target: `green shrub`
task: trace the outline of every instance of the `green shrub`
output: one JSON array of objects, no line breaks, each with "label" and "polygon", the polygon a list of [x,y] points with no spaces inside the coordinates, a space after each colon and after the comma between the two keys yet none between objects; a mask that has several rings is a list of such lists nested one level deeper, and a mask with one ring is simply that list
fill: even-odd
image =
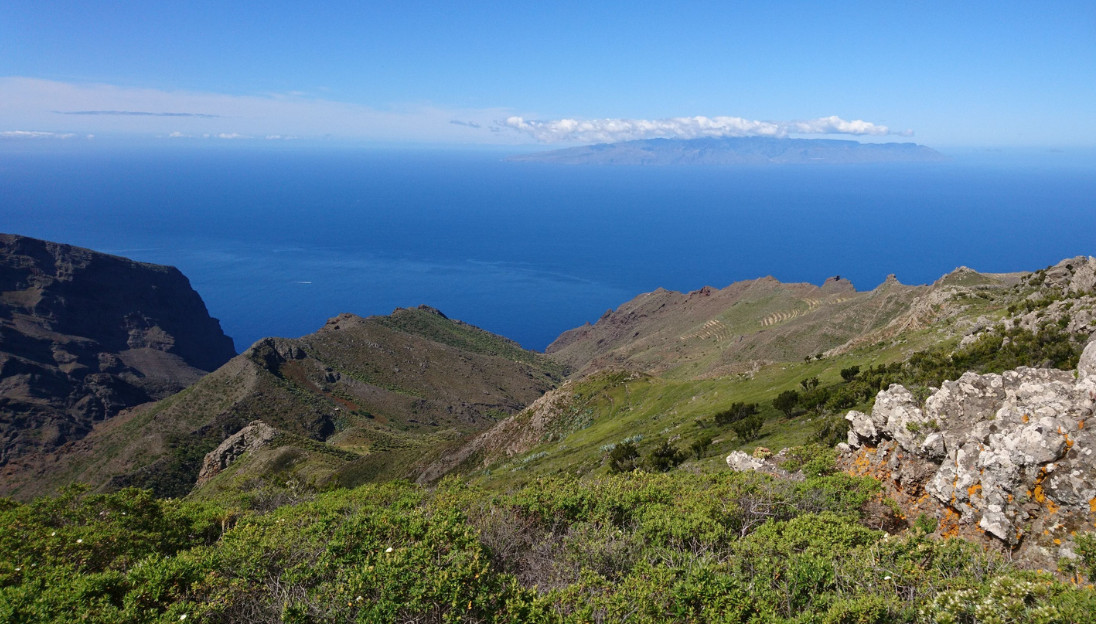
[{"label": "green shrub", "polygon": [[744,442],[751,441],[759,437],[764,423],[763,418],[759,415],[754,415],[731,424],[732,431]]},{"label": "green shrub", "polygon": [[638,467],[639,451],[633,442],[623,442],[618,444],[609,452],[608,459],[609,472],[614,473],[630,472]]},{"label": "green shrub", "polygon": [[789,418],[793,415],[795,410],[799,403],[800,395],[794,390],[787,390],[780,393],[772,402],[773,407],[782,412]]},{"label": "green shrub", "polygon": [[710,447],[714,437],[711,433],[707,432],[703,433],[690,443],[689,447],[697,460],[702,459],[707,453],[709,447]]},{"label": "green shrub", "polygon": [[714,416],[714,420],[717,425],[724,426],[740,421],[753,416],[759,413],[759,405],[755,403],[747,403],[735,402],[727,409],[717,413]]},{"label": "green shrub", "polygon": [[666,472],[674,468],[686,459],[686,454],[679,449],[667,440],[665,440],[652,450],[646,457],[646,466],[651,470],[655,472]]}]

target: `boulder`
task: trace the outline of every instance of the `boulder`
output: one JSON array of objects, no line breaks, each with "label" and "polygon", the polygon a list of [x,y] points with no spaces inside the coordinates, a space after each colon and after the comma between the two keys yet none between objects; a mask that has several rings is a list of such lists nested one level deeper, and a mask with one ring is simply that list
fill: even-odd
[{"label": "boulder", "polygon": [[889,487],[925,513],[934,504],[937,517],[954,519],[954,530],[975,529],[1010,548],[1051,549],[1066,557],[1073,549],[1072,532],[1091,529],[1096,518],[1096,440],[1091,421],[1096,400],[1096,340],[1085,348],[1076,372],[1024,367],[998,374],[965,373],[956,381],[946,381],[920,405],[907,389],[897,384],[879,393],[871,414],[849,411],[850,430],[842,465],[890,482]]},{"label": "boulder", "polygon": [[257,420],[250,423],[238,432],[227,438],[215,449],[205,456],[197,481],[199,485],[204,483],[218,474],[243,455],[253,450],[263,447],[277,436],[277,430],[261,421]]}]

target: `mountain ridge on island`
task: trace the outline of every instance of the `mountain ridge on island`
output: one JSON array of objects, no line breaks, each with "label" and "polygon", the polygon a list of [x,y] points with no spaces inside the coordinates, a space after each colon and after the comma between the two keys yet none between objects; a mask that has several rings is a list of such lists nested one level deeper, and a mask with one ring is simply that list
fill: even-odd
[{"label": "mountain ridge on island", "polygon": [[512,156],[507,160],[519,162],[538,162],[562,164],[637,165],[695,165],[740,166],[805,164],[849,164],[939,162],[947,158],[932,148],[914,143],[864,143],[849,140],[760,137],[708,137],[689,139],[656,138],[573,147],[537,153]]}]

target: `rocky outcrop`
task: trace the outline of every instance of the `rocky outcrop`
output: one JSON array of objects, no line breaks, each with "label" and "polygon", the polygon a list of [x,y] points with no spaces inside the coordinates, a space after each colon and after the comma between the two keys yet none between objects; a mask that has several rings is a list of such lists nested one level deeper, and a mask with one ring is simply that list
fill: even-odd
[{"label": "rocky outcrop", "polygon": [[739,472],[751,471],[763,473],[781,479],[801,480],[805,477],[802,472],[790,472],[781,467],[788,459],[789,448],[785,448],[775,455],[765,447],[757,447],[751,455],[741,451],[733,451],[724,459],[731,470]]},{"label": "rocky outcrop", "polygon": [[922,404],[905,388],[896,384],[879,393],[871,415],[853,411],[847,415],[850,425],[843,463],[848,470],[881,478],[894,494],[905,501],[912,513],[928,513],[942,519],[941,532],[980,533],[1037,559],[1072,555],[1072,532],[1091,528],[1096,517],[1096,437],[1092,421],[1096,392],[1096,340],[1086,347],[1076,371],[1022,368],[999,374],[966,374],[934,391]]},{"label": "rocky outcrop", "polygon": [[1089,256],[1079,256],[1074,258],[1065,259],[1055,265],[1043,270],[1044,279],[1047,286],[1059,289],[1064,293],[1079,294],[1091,294],[1096,293],[1096,258]]},{"label": "rocky outcrop", "polygon": [[244,454],[262,447],[275,438],[277,431],[261,421],[256,420],[226,439],[215,449],[209,453],[205,457],[197,479],[197,484],[201,485],[211,479]]},{"label": "rocky outcrop", "polygon": [[95,423],[112,417],[125,408],[172,395],[235,356],[234,346],[182,273],[172,267],[147,264],[71,246],[0,233],[0,470],[7,477],[10,463],[84,437]]}]

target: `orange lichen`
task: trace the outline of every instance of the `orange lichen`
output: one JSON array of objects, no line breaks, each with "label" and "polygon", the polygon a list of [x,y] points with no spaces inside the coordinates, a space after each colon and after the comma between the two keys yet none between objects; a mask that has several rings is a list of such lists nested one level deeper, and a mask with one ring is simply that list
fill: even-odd
[{"label": "orange lichen", "polygon": [[944,516],[940,519],[939,526],[939,533],[942,538],[950,538],[959,536],[959,525],[960,515],[954,510],[947,507],[944,511]]},{"label": "orange lichen", "polygon": [[1026,413],[1022,415],[1022,422],[1027,423],[1028,423],[1030,419],[1029,414]]},{"label": "orange lichen", "polygon": [[1046,503],[1047,510],[1049,514],[1055,514],[1059,511],[1060,506],[1051,499],[1046,497],[1045,505]]},{"label": "orange lichen", "polygon": [[1046,502],[1046,497],[1041,484],[1037,484],[1032,492],[1032,497],[1037,503],[1042,504]]},{"label": "orange lichen", "polygon": [[1090,513],[1096,514],[1096,498],[1094,498],[1089,501]]},{"label": "orange lichen", "polygon": [[982,489],[982,485],[980,483],[976,483],[967,488],[967,492],[969,497],[973,497],[979,494]]}]

